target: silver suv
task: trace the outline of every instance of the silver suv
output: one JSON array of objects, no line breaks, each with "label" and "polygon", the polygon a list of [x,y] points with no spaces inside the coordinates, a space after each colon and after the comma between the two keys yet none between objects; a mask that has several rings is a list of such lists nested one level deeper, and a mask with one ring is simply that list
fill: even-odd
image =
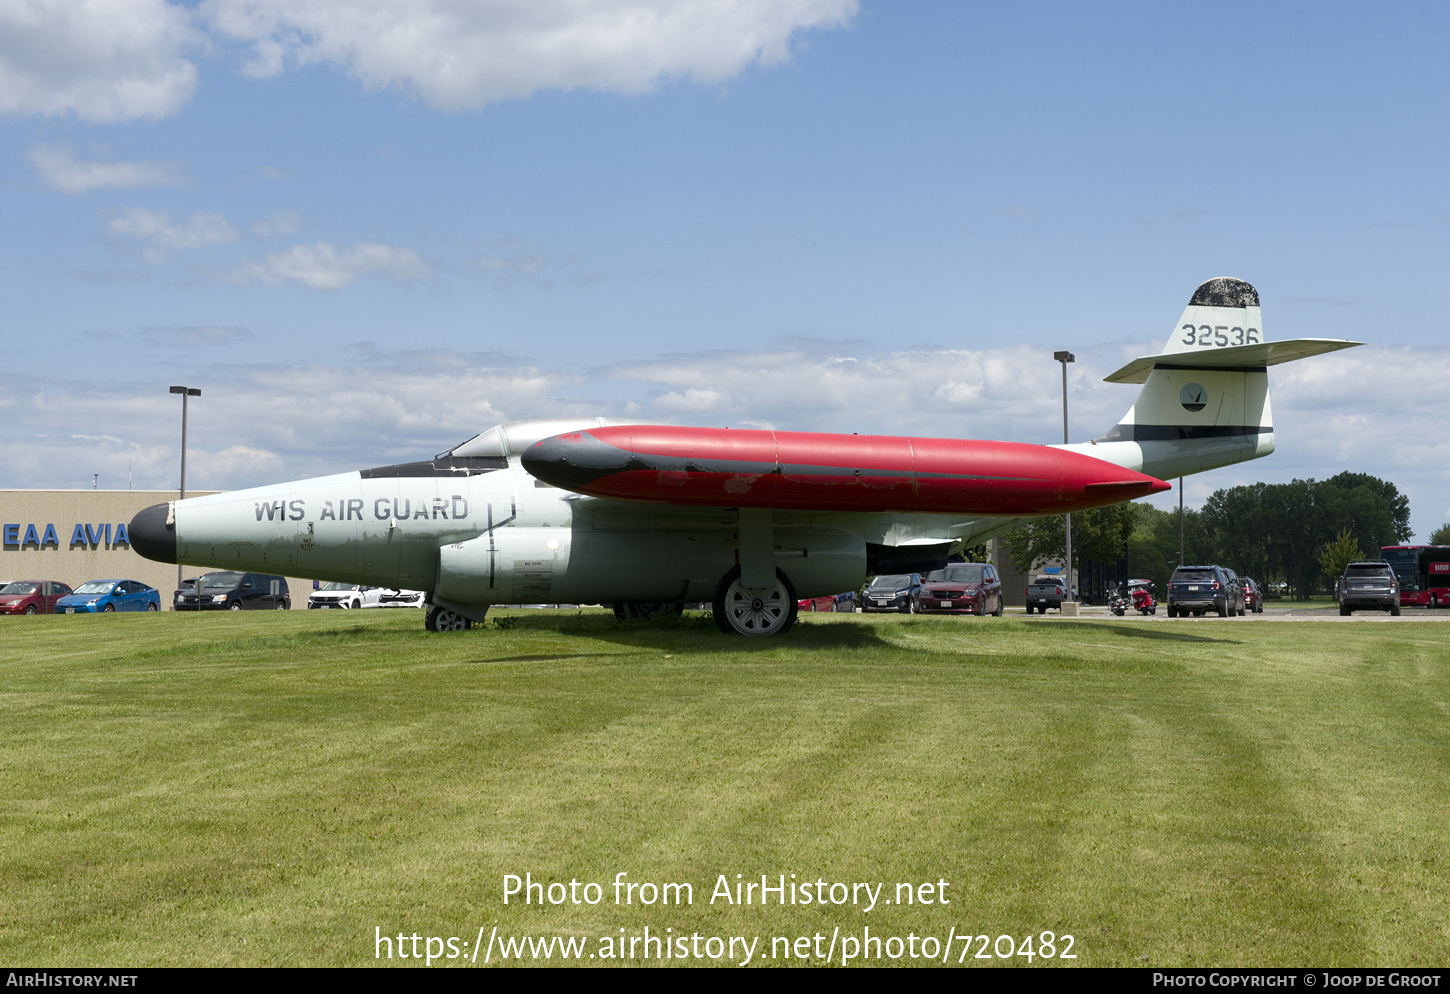
[{"label": "silver suv", "polygon": [[1356,609],[1371,608],[1388,611],[1393,616],[1400,616],[1400,606],[1398,580],[1392,566],[1387,560],[1348,562],[1337,586],[1340,616],[1348,616]]}]

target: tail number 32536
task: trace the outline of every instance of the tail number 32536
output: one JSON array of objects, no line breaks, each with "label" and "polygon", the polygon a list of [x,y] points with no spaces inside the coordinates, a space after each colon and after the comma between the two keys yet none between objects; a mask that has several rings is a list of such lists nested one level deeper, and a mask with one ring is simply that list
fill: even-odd
[{"label": "tail number 32536", "polygon": [[1222,347],[1255,344],[1260,344],[1260,334],[1258,329],[1250,327],[1246,329],[1241,327],[1216,326],[1184,324],[1181,329],[1186,333],[1180,344],[1191,346],[1206,347]]}]

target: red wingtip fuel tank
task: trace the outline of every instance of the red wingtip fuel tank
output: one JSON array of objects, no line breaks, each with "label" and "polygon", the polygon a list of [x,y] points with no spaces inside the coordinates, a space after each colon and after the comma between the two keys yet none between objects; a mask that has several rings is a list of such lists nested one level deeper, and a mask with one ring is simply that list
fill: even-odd
[{"label": "red wingtip fuel tank", "polygon": [[861,512],[916,512],[1020,516],[1085,510],[1168,490],[1170,485],[1156,478],[1078,453],[1049,446],[1007,442],[631,425],[599,428],[553,436],[533,445],[522,454],[523,467],[538,479],[585,495],[622,500],[688,505]]}]

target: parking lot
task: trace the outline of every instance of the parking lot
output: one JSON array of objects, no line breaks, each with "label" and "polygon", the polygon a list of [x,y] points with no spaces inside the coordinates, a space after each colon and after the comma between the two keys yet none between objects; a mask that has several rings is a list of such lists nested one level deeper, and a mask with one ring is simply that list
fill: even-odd
[{"label": "parking lot", "polygon": [[[1392,617],[1386,612],[1369,610],[1357,612],[1349,617],[1341,617],[1335,605],[1320,607],[1277,608],[1267,605],[1261,614],[1231,615],[1222,619],[1212,612],[1199,617],[1171,619],[1174,623],[1181,622],[1228,624],[1254,622],[1334,621],[1340,623],[1373,622],[1411,623],[1450,620],[1450,612],[1425,609],[1406,608],[1399,617]],[[1164,613],[1145,616],[1131,611],[1121,617],[1113,615],[1106,606],[1081,606],[1078,618],[1098,618],[1149,623],[1171,621]],[[1063,616],[1055,612],[1050,612],[1046,615],[1033,615],[1034,619],[1052,620]],[[1009,609],[1007,615],[1024,615],[1023,609]]]}]

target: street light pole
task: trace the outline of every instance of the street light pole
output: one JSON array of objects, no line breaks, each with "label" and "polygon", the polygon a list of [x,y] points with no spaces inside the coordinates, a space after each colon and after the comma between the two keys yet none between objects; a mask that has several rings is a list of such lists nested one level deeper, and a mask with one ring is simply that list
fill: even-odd
[{"label": "street light pole", "polygon": [[[1063,411],[1064,445],[1069,444],[1068,425],[1067,364],[1075,362],[1075,355],[1066,351],[1054,352],[1054,359],[1060,362],[1062,366],[1063,392]],[[1065,518],[1065,561],[1067,597],[1073,600],[1071,579],[1072,571],[1071,513],[1066,513]]]},{"label": "street light pole", "polygon": [[[201,395],[201,389],[174,385],[169,388],[169,393],[181,395],[183,403],[180,477],[179,500],[185,500],[185,477],[187,421],[188,397]],[[177,588],[181,587],[183,569],[182,564],[178,563]]]}]

